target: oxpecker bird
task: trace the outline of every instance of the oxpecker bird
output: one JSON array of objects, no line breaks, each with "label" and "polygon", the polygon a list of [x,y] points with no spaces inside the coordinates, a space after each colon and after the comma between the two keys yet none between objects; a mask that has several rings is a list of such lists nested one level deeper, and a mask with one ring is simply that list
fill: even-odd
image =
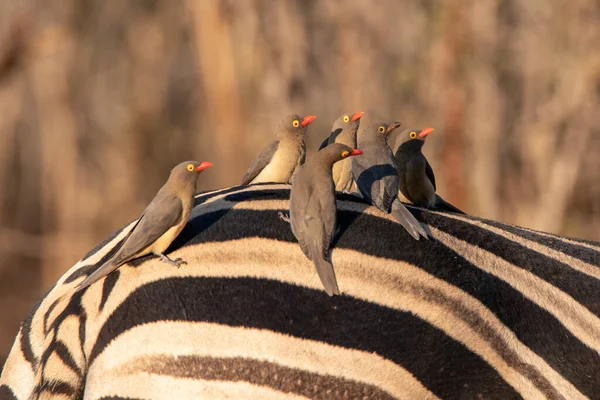
[{"label": "oxpecker bird", "polygon": [[427,136],[433,132],[434,128],[427,128],[423,129],[405,129],[393,138],[389,138],[392,150],[395,150],[395,157],[398,167],[399,189],[399,198],[405,202],[411,203],[417,206],[463,214],[464,212],[442,199],[436,192],[436,186],[434,172],[427,160],[422,151]]},{"label": "oxpecker bird", "polygon": [[398,199],[398,175],[396,163],[394,156],[386,141],[389,134],[401,125],[398,121],[390,124],[381,122],[369,126],[359,132],[357,140],[358,146],[363,152],[363,156],[354,158],[352,162],[352,172],[361,196],[384,212],[391,213],[413,238],[419,241],[419,236],[428,237],[422,226]]},{"label": "oxpecker bird", "polygon": [[280,122],[276,139],[263,149],[255,160],[248,169],[241,182],[242,185],[265,182],[288,183],[296,168],[304,163],[306,151],[304,137],[308,126],[317,116],[309,115],[302,119],[298,115],[294,114],[287,117]]},{"label": "oxpecker bird", "polygon": [[[332,143],[341,143],[353,148],[357,147],[357,133],[360,123],[360,119],[364,114],[363,110],[352,115],[348,114],[341,115],[334,123],[331,134],[322,143],[319,149],[320,150]],[[350,159],[346,159],[333,165],[333,178],[336,190],[347,192],[351,191],[353,182],[351,168],[352,163]]]},{"label": "oxpecker bird", "polygon": [[292,185],[290,197],[290,218],[281,217],[290,222],[292,231],[299,243],[305,255],[314,263],[320,279],[328,295],[340,294],[334,270],[330,260],[330,247],[336,228],[336,209],[335,190],[332,175],[332,166],[337,162],[362,153],[361,151],[339,143],[334,143],[325,147],[307,161],[307,163],[299,167],[292,180]]},{"label": "oxpecker bird", "polygon": [[129,261],[152,253],[160,257],[162,261],[178,267],[186,262],[180,259],[171,260],[164,253],[172,242],[180,233],[188,221],[193,205],[193,200],[196,189],[196,181],[200,172],[212,166],[210,162],[187,161],[176,166],[172,171],[168,180],[144,211],[134,227],[130,231],[125,238],[122,245],[113,256],[78,285],[75,290],[80,290],[94,283]]}]

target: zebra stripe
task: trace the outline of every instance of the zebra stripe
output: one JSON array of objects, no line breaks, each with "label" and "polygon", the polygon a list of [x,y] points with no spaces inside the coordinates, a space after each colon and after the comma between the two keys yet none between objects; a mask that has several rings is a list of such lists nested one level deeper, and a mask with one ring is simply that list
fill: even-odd
[{"label": "zebra stripe", "polygon": [[599,245],[474,218],[410,208],[425,223],[435,240],[415,242],[389,217],[352,195],[337,194],[340,231],[331,255],[343,296],[327,298],[313,267],[295,241],[288,224],[277,216],[288,207],[289,185],[262,184],[197,194],[191,220],[171,247],[173,257],[183,257],[189,264],[177,270],[149,257],[127,264],[99,283],[73,295],[72,288],[115,252],[134,221],[95,248],[60,278],[24,322],[0,380],[0,395],[19,399],[58,396],[66,398],[118,398],[255,397],[262,398],[529,398],[572,399],[595,398],[600,391],[600,338]]}]

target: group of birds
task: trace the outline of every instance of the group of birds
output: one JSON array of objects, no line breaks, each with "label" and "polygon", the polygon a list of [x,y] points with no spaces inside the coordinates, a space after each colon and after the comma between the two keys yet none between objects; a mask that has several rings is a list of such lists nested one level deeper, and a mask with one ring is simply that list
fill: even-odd
[{"label": "group of birds", "polygon": [[[337,232],[335,191],[356,193],[385,213],[392,215],[414,239],[429,238],[424,228],[400,201],[431,209],[463,213],[437,195],[433,170],[422,152],[426,137],[433,132],[433,128],[396,130],[402,125],[398,122],[380,122],[372,124],[359,131],[360,121],[365,112],[341,115],[333,124],[332,132],[322,143],[317,153],[306,161],[306,148],[304,139],[308,126],[316,117],[310,114],[302,118],[295,114],[287,116],[279,124],[276,139],[263,149],[242,178],[242,186],[264,182],[291,183],[289,217],[280,212],[280,218],[290,223],[292,231],[306,257],[313,261],[324,288],[330,296],[340,293],[331,259],[330,246]],[[89,286],[131,260],[150,254],[157,255],[162,261],[178,267],[186,262],[180,259],[171,260],[164,253],[186,224],[192,210],[197,178],[200,172],[212,166],[211,162],[186,161],[174,167],[167,182],[160,190],[122,242],[121,246],[112,257],[76,286],[76,291]]]}]

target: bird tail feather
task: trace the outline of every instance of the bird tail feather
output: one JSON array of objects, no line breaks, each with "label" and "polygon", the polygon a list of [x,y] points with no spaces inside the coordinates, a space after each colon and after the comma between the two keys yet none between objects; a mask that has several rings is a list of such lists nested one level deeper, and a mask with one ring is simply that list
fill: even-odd
[{"label": "bird tail feather", "polygon": [[76,292],[85,288],[91,285],[109,274],[113,271],[118,268],[118,264],[114,263],[114,258],[111,258],[101,266],[88,276],[80,283],[76,286],[75,291]]},{"label": "bird tail feather", "polygon": [[326,291],[329,296],[340,295],[340,293],[334,269],[332,264],[328,261],[319,256],[312,257],[313,258],[316,269],[320,279]]},{"label": "bird tail feather", "polygon": [[438,210],[451,212],[466,215],[466,213],[451,204],[447,202],[442,198],[438,195],[436,193],[436,204],[435,208]]},{"label": "bird tail feather", "polygon": [[394,217],[406,230],[415,240],[419,240],[420,236],[428,239],[428,236],[423,228],[419,222],[406,208],[397,198],[392,204],[392,208],[391,213]]}]

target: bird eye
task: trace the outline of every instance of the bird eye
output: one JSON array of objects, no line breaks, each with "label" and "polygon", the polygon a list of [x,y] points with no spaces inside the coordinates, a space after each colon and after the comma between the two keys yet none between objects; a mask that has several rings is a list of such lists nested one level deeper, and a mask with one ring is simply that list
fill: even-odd
[{"label": "bird eye", "polygon": [[301,123],[297,120],[294,120],[292,123],[293,127],[298,127],[300,124]]},{"label": "bird eye", "polygon": [[385,132],[385,128],[384,126],[380,126],[378,129],[379,132],[383,133]]},{"label": "bird eye", "polygon": [[191,172],[194,170],[194,165],[192,164],[188,164],[187,166],[187,170]]},{"label": "bird eye", "polygon": [[417,133],[413,131],[414,132],[410,132],[410,137],[413,138],[413,139],[417,137]]},{"label": "bird eye", "polygon": [[350,119],[350,117],[346,115],[343,117],[343,121],[347,123]]},{"label": "bird eye", "polygon": [[347,151],[345,151],[341,153],[341,157],[345,158],[346,157],[351,153]]}]

